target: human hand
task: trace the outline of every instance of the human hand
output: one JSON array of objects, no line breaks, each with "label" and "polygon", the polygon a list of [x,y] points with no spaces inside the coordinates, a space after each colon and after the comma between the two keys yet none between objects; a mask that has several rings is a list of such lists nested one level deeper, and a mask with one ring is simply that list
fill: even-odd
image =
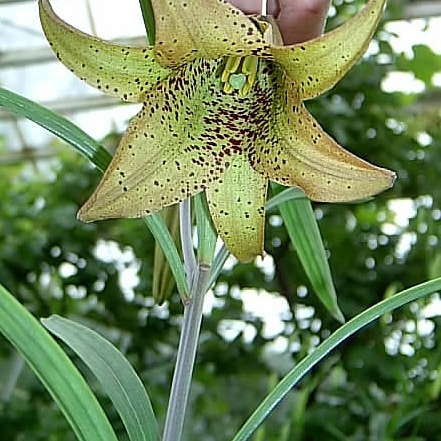
[{"label": "human hand", "polygon": [[[298,43],[309,40],[322,34],[331,0],[268,0],[268,14],[274,16],[280,29],[284,42],[287,45]],[[259,14],[261,10],[261,0],[227,0],[234,6],[240,9],[246,14]]]}]

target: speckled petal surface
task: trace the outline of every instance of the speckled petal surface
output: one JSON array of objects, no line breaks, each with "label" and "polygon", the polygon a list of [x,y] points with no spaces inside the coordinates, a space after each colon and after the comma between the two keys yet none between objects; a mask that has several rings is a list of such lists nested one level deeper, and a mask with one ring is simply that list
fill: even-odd
[{"label": "speckled petal surface", "polygon": [[142,102],[146,92],[170,75],[170,70],[161,66],[156,60],[151,47],[129,47],[115,44],[87,35],[67,24],[55,14],[48,0],[39,0],[40,19],[43,29],[50,44],[58,59],[77,76],[83,81],[107,94],[129,102]]},{"label": "speckled petal surface", "polygon": [[301,187],[313,201],[340,202],[357,200],[372,196],[392,186],[395,179],[394,172],[374,166],[346,151],[327,135],[305,108],[303,101],[318,96],[333,86],[354,64],[367,48],[380,18],[386,0],[370,0],[365,8],[345,24],[324,36],[301,44],[284,47],[277,27],[271,17],[257,22],[221,0],[152,0],[157,36],[154,47],[136,48],[121,46],[89,36],[71,27],[56,16],[47,0],[39,0],[41,22],[48,40],[59,59],[81,79],[104,92],[127,101],[143,101],[143,108],[131,122],[117,149],[116,153],[96,190],[77,214],[85,222],[108,218],[142,217],[205,190],[216,229],[228,248],[239,260],[246,262],[263,253],[264,211],[268,179],[284,185]]},{"label": "speckled petal surface", "polygon": [[158,57],[165,66],[179,65],[199,57],[212,59],[232,55],[266,54],[270,57],[269,45],[263,41],[261,33],[253,22],[239,10],[221,0],[152,0],[152,6],[154,11],[156,28],[155,49]]},{"label": "speckled petal surface", "polygon": [[300,99],[305,100],[317,97],[334,86],[347,72],[363,54],[367,48],[380,19],[386,0],[370,0],[363,10],[339,27],[318,38],[297,45],[278,47],[274,46],[271,50],[276,62],[280,64],[295,83],[299,91]]},{"label": "speckled petal surface", "polygon": [[265,206],[268,182],[266,178],[252,169],[247,158],[242,155],[237,155],[233,160],[230,166],[220,179],[207,188],[207,199],[212,218],[218,232],[229,251],[241,262],[249,262],[258,255],[263,255],[263,243],[265,216]]},{"label": "speckled petal surface", "polygon": [[391,187],[395,180],[395,174],[391,171],[375,166],[359,158],[345,150],[340,146],[326,133],[309,113],[299,99],[296,90],[289,87],[291,80],[285,79],[285,88],[279,88],[280,92],[274,102],[274,111],[271,116],[271,132],[267,140],[256,143],[256,158],[253,158],[253,165],[255,169],[269,178],[285,186],[299,186],[312,200],[327,202],[342,202],[358,200],[377,194]]},{"label": "speckled petal surface", "polygon": [[271,98],[272,91],[264,81],[255,84],[254,93],[242,98],[221,92],[218,75],[219,61],[198,59],[176,70],[175,74],[147,94],[143,109],[132,121],[98,187],[92,196],[80,210],[79,219],[90,221],[113,217],[140,217],[182,200],[207,188],[225,172],[234,157],[245,152],[244,140],[249,144],[262,129],[259,125],[266,112],[265,107]]}]

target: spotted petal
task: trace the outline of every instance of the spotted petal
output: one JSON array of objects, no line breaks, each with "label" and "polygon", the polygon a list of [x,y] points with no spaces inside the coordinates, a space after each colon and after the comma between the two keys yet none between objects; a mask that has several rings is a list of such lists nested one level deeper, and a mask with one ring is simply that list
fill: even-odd
[{"label": "spotted petal", "polygon": [[366,50],[380,19],[386,0],[370,0],[362,11],[339,27],[332,31],[312,40],[297,45],[273,47],[271,51],[275,59],[285,70],[299,90],[301,100],[311,99],[320,95],[334,86],[347,72],[363,54]]},{"label": "spotted petal", "polygon": [[158,57],[165,66],[171,66],[180,65],[199,57],[211,59],[232,55],[245,55],[256,54],[266,52],[269,56],[269,49],[268,44],[264,43],[261,32],[252,20],[246,16],[239,10],[221,0],[152,0],[152,5],[155,17],[155,50]]},{"label": "spotted petal", "polygon": [[53,50],[61,62],[83,81],[109,95],[117,97],[125,101],[134,102],[142,102],[146,92],[170,75],[170,70],[160,65],[156,60],[151,47],[130,47],[111,43],[88,35],[74,28],[59,18],[54,12],[48,0],[39,0],[40,18],[44,32]]},{"label": "spotted petal", "polygon": [[327,202],[341,202],[359,200],[379,193],[391,187],[395,179],[395,174],[388,170],[374,166],[350,153],[337,144],[320,126],[308,112],[299,98],[289,79],[285,79],[285,92],[281,87],[280,92],[274,102],[274,111],[271,117],[272,121],[270,140],[256,145],[257,155],[254,165],[255,169],[265,175],[270,179],[286,186],[299,186],[312,200]]},{"label": "spotted petal", "polygon": [[265,205],[268,181],[265,177],[252,169],[247,158],[243,155],[237,155],[233,160],[231,165],[221,178],[210,186],[207,190],[207,199],[214,224],[220,236],[223,240],[228,250],[241,262],[248,262],[257,256],[263,254],[263,243],[265,212]]},{"label": "spotted petal", "polygon": [[90,221],[113,217],[140,217],[182,200],[205,189],[224,173],[234,157],[241,153],[243,140],[249,138],[252,131],[249,124],[250,112],[259,110],[262,94],[252,95],[239,99],[234,95],[224,94],[220,88],[219,71],[219,61],[198,59],[174,71],[173,75],[146,95],[143,109],[132,121],[118,148],[114,157],[97,189],[79,212],[79,219]]}]

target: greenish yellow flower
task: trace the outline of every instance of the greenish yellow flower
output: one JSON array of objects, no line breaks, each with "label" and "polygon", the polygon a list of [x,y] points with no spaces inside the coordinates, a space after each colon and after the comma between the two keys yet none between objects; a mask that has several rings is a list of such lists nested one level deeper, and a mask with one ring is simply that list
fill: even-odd
[{"label": "greenish yellow flower", "polygon": [[327,135],[305,108],[303,101],[316,97],[328,90],[348,71],[366,50],[382,13],[385,0],[370,0],[364,9],[343,25],[323,36],[300,44],[284,46],[277,26],[271,17],[249,17],[221,0],[152,0],[156,31],[155,45],[147,47],[126,47],[98,39],[76,30],[56,16],[47,0],[39,0],[40,18],[47,38],[58,58],[82,80],[106,93],[131,102],[143,102],[143,108],[131,122],[99,186],[79,212],[79,218],[86,222],[108,218],[144,216],[205,190],[214,224],[229,250],[241,261],[248,261],[262,253],[265,209],[268,179],[286,186],[299,186],[311,200],[330,202],[352,201],[374,195],[392,186],[395,176],[393,172],[372,165],[346,151]]}]

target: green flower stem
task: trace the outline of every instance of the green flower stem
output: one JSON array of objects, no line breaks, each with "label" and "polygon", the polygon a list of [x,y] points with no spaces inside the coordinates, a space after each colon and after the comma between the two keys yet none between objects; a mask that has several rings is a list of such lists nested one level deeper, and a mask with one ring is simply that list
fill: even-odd
[{"label": "green flower stem", "polygon": [[202,318],[202,308],[208,279],[210,272],[210,268],[205,265],[199,265],[197,269],[195,281],[191,286],[190,293],[191,297],[185,306],[183,320],[184,318],[179,344],[175,370],[172,383],[164,430],[162,441],[181,441],[185,416],[188,400],[196,353]]},{"label": "green flower stem", "polygon": [[163,441],[179,441],[182,437],[185,418],[199,337],[202,318],[202,309],[205,294],[209,286],[210,272],[209,264],[212,260],[216,242],[217,235],[209,218],[205,200],[201,194],[195,197],[196,214],[198,231],[198,263],[196,263],[192,240],[191,202],[189,198],[180,204],[180,228],[184,267],[190,288],[190,297],[184,304],[184,316],[177,356],[164,429]]},{"label": "green flower stem", "polygon": [[213,285],[216,281],[226,261],[230,255],[230,253],[224,245],[222,247],[216,255],[213,261],[213,265],[211,267],[210,276],[207,282],[207,289]]},{"label": "green flower stem", "polygon": [[180,203],[179,207],[180,225],[180,232],[182,252],[183,254],[184,268],[187,278],[188,285],[190,286],[193,279],[193,277],[197,264],[193,248],[192,237],[191,203],[190,197],[188,199]]}]

